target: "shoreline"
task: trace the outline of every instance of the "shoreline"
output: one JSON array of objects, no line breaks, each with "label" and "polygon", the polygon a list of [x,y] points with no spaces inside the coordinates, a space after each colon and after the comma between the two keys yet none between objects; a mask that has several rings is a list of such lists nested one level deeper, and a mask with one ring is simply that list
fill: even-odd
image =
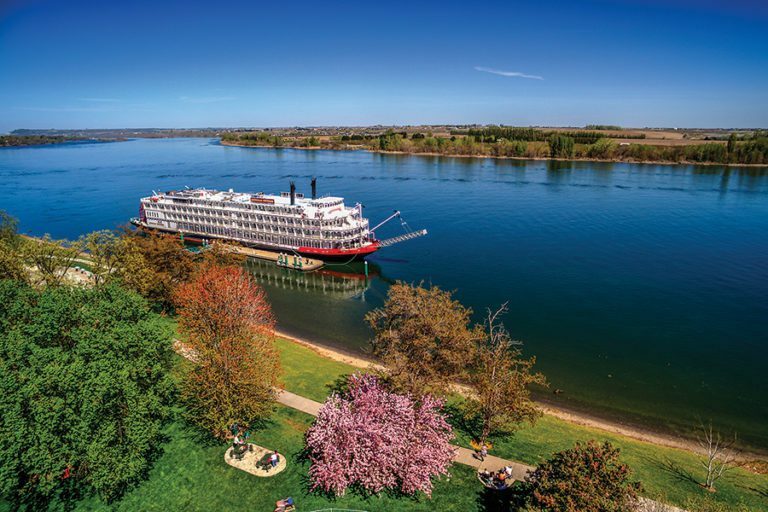
[{"label": "shoreline", "polygon": [[[700,454],[705,453],[696,441],[671,434],[658,432],[650,428],[644,428],[625,424],[573,409],[554,405],[540,399],[533,400],[543,413],[564,421],[585,427],[597,429],[613,434],[624,436],[634,440],[665,447],[678,449]],[[310,349],[314,351],[323,357],[363,369],[383,369],[384,367],[371,359],[329,346],[292,335],[276,329],[275,334],[279,337]],[[768,460],[768,454],[759,452],[745,450],[740,452],[739,459],[745,462]]]},{"label": "shoreline", "polygon": [[748,164],[682,161],[677,162],[649,160],[643,161],[612,159],[582,158],[573,158],[569,159],[544,157],[524,157],[481,155],[446,154],[431,152],[410,152],[373,150],[362,147],[354,148],[326,148],[319,146],[308,147],[286,146],[274,147],[276,146],[241,144],[229,142],[219,139],[219,143],[224,146],[232,147],[278,149],[288,149],[312,151],[324,150],[331,151],[362,151],[374,154],[441,157],[450,158],[466,158],[500,160],[527,161],[542,161],[600,163],[613,163],[647,165],[659,165],[676,166],[680,165],[691,166],[699,166],[758,169],[768,169],[768,164]]},{"label": "shoreline", "polygon": [[57,141],[37,142],[28,142],[17,144],[0,144],[0,149],[27,148],[37,148],[75,144],[91,144],[119,142],[127,141],[129,139],[104,139],[77,138],[73,139],[69,139]]}]

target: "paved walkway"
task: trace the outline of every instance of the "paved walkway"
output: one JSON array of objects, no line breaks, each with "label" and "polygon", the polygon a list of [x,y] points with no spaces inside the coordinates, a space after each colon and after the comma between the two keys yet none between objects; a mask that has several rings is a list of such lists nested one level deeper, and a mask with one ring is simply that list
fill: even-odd
[{"label": "paved walkway", "polygon": [[[513,469],[513,478],[516,480],[522,480],[525,476],[527,472],[534,468],[523,464],[493,456],[487,456],[483,462],[474,457],[474,451],[463,447],[456,447],[456,452],[454,462],[470,466],[478,469],[482,468],[490,471],[494,471],[506,466],[511,466]],[[277,401],[286,406],[316,417],[322,404],[313,400],[295,394],[285,390],[279,390],[277,396]]]},{"label": "paved walkway", "polygon": [[277,401],[286,406],[300,411],[313,416],[317,416],[322,404],[313,400],[301,396],[282,389],[277,391]]}]

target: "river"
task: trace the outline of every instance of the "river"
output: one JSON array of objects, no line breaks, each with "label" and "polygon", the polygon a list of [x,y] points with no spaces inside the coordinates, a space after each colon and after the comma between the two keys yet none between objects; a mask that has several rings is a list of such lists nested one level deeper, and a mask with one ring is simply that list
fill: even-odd
[{"label": "river", "polygon": [[[137,214],[139,197],[184,186],[272,192],[287,191],[289,180],[296,180],[298,191],[308,193],[310,177],[317,176],[319,193],[345,196],[347,203],[362,202],[373,224],[399,209],[411,228],[427,228],[430,235],[384,249],[370,259],[370,278],[364,279],[361,265],[328,267],[329,273],[299,276],[260,264],[249,265],[269,292],[281,330],[351,351],[364,350],[369,334],[362,319],[366,311],[381,304],[393,281],[432,283],[457,292],[455,296],[481,316],[486,309],[508,301],[507,326],[561,394],[545,393],[546,398],[562,405],[635,424],[686,433],[710,418],[725,431],[737,431],[744,444],[768,449],[768,378],[768,169],[577,162],[522,161],[373,154],[367,152],[225,147],[209,139],[141,139],[124,142],[0,149],[0,207],[19,219],[21,232],[71,239],[92,230],[116,227]],[[402,225],[394,220],[379,232],[380,237],[402,234]]]}]

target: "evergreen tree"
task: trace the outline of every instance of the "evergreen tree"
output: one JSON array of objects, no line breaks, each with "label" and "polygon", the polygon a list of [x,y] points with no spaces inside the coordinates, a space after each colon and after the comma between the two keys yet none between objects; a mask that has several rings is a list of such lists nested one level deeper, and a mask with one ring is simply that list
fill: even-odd
[{"label": "evergreen tree", "polygon": [[735,133],[731,133],[728,139],[727,146],[727,152],[729,157],[734,154],[736,147],[736,145],[737,137]]}]

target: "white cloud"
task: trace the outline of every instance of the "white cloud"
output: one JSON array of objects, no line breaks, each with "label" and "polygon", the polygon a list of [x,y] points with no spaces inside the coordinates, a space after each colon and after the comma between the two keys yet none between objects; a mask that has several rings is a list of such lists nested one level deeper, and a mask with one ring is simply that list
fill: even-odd
[{"label": "white cloud", "polygon": [[231,96],[209,97],[199,97],[181,96],[178,100],[187,103],[201,104],[222,102],[235,100],[236,98]]},{"label": "white cloud", "polygon": [[544,80],[543,76],[524,74],[526,73],[511,71],[507,71],[484,67],[480,66],[475,66],[475,70],[488,73],[508,77],[516,77],[529,79]]}]

